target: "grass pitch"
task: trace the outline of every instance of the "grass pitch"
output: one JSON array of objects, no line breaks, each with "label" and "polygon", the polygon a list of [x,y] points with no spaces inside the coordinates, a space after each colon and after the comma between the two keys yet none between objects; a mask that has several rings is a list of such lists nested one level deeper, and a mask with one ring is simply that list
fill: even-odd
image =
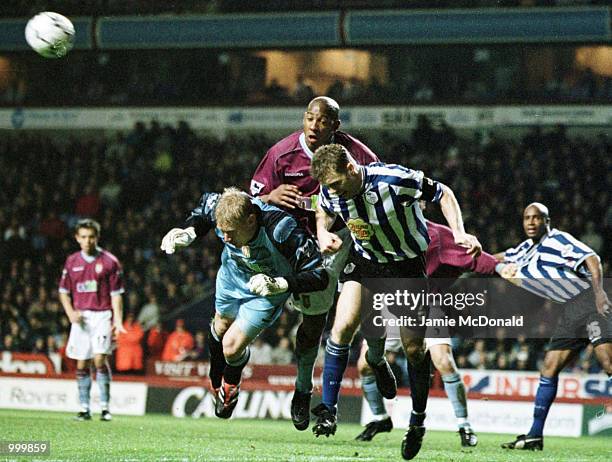
[{"label": "grass pitch", "polygon": [[[176,462],[207,461],[237,461],[241,462],[272,461],[328,461],[333,462],[356,461],[401,461],[400,448],[403,430],[397,429],[390,433],[380,434],[369,444],[352,440],[362,428],[354,424],[341,424],[335,437],[316,439],[310,431],[297,432],[289,421],[197,419],[180,419],[169,416],[151,415],[144,417],[115,416],[113,422],[100,422],[97,415],[89,422],[72,421],[72,414],[59,413],[0,410],[0,440],[46,440],[51,442],[51,454],[47,456],[14,457],[4,454],[0,455],[0,461],[116,461],[129,462],[152,461]],[[612,441],[609,437],[559,438],[547,437],[544,452],[503,451],[498,445],[511,438],[507,435],[479,434],[479,446],[472,450],[461,450],[458,435],[450,432],[432,432],[427,433],[423,448],[415,460],[448,462],[537,461],[612,461]]]}]

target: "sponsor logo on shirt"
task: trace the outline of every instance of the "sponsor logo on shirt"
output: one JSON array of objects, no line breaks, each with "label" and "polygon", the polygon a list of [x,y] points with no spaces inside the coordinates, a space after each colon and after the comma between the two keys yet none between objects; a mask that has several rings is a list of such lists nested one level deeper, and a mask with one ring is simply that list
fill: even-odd
[{"label": "sponsor logo on shirt", "polygon": [[286,177],[303,177],[305,176],[304,172],[285,172],[284,175]]},{"label": "sponsor logo on shirt", "polygon": [[95,280],[88,280],[86,281],[80,282],[76,284],[76,289],[78,293],[93,293],[97,292],[97,281]]},{"label": "sponsor logo on shirt", "polygon": [[74,272],[80,272],[84,270],[84,267],[82,266],[75,266],[77,267],[73,267],[72,270]]},{"label": "sponsor logo on shirt", "polygon": [[103,267],[102,263],[97,263],[95,266],[95,272],[98,274],[102,272],[103,271]]},{"label": "sponsor logo on shirt", "polygon": [[257,195],[261,192],[265,185],[264,184],[254,180],[251,180],[250,188],[251,194],[256,196]]},{"label": "sponsor logo on shirt", "polygon": [[370,240],[374,233],[371,225],[360,218],[356,219],[352,219],[348,221],[347,226],[353,235],[359,240]]}]

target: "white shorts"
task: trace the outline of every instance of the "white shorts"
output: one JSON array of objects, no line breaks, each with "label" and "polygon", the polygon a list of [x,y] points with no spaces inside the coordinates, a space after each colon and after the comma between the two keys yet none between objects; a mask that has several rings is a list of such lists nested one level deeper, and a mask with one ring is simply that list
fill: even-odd
[{"label": "white shorts", "polygon": [[83,320],[82,324],[72,323],[66,351],[67,357],[77,360],[83,360],[92,359],[95,355],[102,354],[107,355],[111,353],[112,331],[112,314],[111,310],[99,311],[86,310],[81,312]]},{"label": "white shorts", "polygon": [[[401,339],[393,338],[387,338],[385,342],[385,351],[399,352],[403,350]],[[427,352],[432,346],[439,345],[451,345],[451,338],[425,338],[425,347]]]},{"label": "white shorts", "polygon": [[299,311],[306,315],[318,315],[328,312],[332,306],[337,292],[338,280],[340,275],[344,269],[353,242],[348,228],[343,228],[336,233],[342,240],[342,245],[339,251],[330,255],[324,256],[324,266],[328,273],[329,277],[329,283],[326,289],[321,291],[297,294],[297,296],[292,294],[287,301],[285,306],[289,309],[294,309]]}]

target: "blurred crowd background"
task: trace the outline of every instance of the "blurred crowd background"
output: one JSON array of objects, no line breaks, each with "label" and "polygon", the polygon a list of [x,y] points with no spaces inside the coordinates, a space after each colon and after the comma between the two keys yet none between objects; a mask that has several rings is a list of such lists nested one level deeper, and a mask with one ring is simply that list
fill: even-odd
[{"label": "blurred crowd background", "polygon": [[[142,359],[207,359],[207,322],[213,310],[212,295],[221,245],[212,233],[170,257],[159,251],[162,236],[171,228],[181,224],[204,191],[218,191],[231,184],[247,189],[252,172],[267,149],[278,139],[268,134],[233,134],[223,138],[193,132],[188,125],[162,126],[156,122],[138,123],[127,133],[50,134],[42,132],[11,132],[0,137],[0,170],[3,176],[0,191],[0,350],[62,354],[70,324],[58,300],[57,285],[66,256],[78,250],[71,228],[80,217],[94,217],[102,224],[101,246],[115,254],[125,266],[125,306],[127,334],[119,337],[118,344],[129,359],[122,359],[118,351],[116,368],[130,372],[142,370]],[[550,205],[553,226],[569,232],[601,254],[607,275],[612,254],[612,187],[612,143],[606,136],[570,137],[562,125],[552,129],[533,128],[518,138],[505,138],[494,132],[459,134],[444,124],[434,126],[422,116],[416,129],[403,135],[384,131],[375,137],[365,133],[352,133],[364,141],[386,162],[396,162],[421,170],[451,186],[461,202],[468,230],[478,236],[486,250],[497,253],[523,240],[521,218],[523,207],[534,199]],[[494,339],[458,342],[456,346],[458,367],[536,370],[543,355],[543,341]],[[252,349],[252,363],[287,364],[293,362],[292,347],[299,314],[286,311],[273,328],[267,329]],[[588,349],[572,368],[590,372],[598,370]],[[434,206],[426,213],[435,221],[442,221]],[[393,355],[391,362],[402,361]]]}]

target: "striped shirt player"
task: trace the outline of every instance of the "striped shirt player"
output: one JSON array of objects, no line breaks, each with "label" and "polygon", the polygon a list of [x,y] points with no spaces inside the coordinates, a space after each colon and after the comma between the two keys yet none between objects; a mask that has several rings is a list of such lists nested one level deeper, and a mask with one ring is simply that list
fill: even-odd
[{"label": "striped shirt player", "polygon": [[501,445],[506,449],[543,449],[543,432],[546,419],[557,393],[559,373],[575,358],[579,351],[590,343],[595,356],[608,376],[612,378],[612,316],[609,299],[603,288],[601,261],[594,251],[568,233],[551,228],[548,208],[543,204],[535,202],[526,207],[523,213],[523,228],[528,239],[519,245],[495,256],[502,261],[497,269],[501,276],[537,295],[558,304],[558,317],[543,362],[539,384],[535,399],[532,425],[527,434],[517,436],[515,440]]},{"label": "striped shirt player", "polygon": [[419,199],[438,203],[442,195],[442,187],[438,182],[425,178],[423,172],[413,170],[399,165],[379,163],[374,163],[360,168],[363,177],[360,194],[348,198],[331,192],[328,187],[322,187],[320,205],[322,210],[331,215],[339,215],[351,232],[356,252],[363,258],[372,262],[381,264],[420,258],[426,250],[429,242],[426,222],[418,203]]},{"label": "striped shirt player", "polygon": [[110,390],[110,373],[108,369],[106,357],[111,351],[113,328],[117,334],[124,333],[122,296],[124,292],[123,271],[119,260],[111,253],[97,246],[101,226],[94,220],[84,219],[77,222],[75,238],[82,249],[67,257],[59,284],[59,298],[71,323],[71,328],[66,350],[67,356],[77,360],[77,379],[81,411],[76,415],[76,420],[90,420],[90,390],[91,386],[90,363],[92,359],[96,369],[96,380],[100,390],[101,420],[106,421],[112,420],[109,410]]},{"label": "striped shirt player", "polygon": [[[339,216],[349,228],[355,246],[340,281],[344,282],[338,303],[333,327],[327,343],[323,375],[323,395],[321,405],[313,410],[318,420],[312,431],[319,435],[335,434],[336,427],[335,413],[342,377],[347,364],[350,345],[359,324],[368,346],[366,361],[374,372],[377,386],[384,398],[391,399],[396,395],[397,387],[395,378],[384,356],[385,331],[372,322],[372,307],[362,307],[362,285],[372,278],[425,278],[425,254],[429,241],[426,224],[418,201],[438,202],[453,232],[455,243],[465,246],[467,254],[476,257],[482,249],[477,239],[464,231],[460,208],[451,189],[424,176],[423,172],[392,164],[376,163],[365,166],[358,165],[346,148],[336,143],[317,148],[312,161],[311,174],[322,185],[317,216],[317,234],[322,252],[334,252],[342,245],[341,239],[329,230],[334,219]],[[412,390],[413,410],[410,427],[402,444],[402,456],[407,459],[414,458],[420,449],[425,430],[423,426],[429,386],[429,362],[423,360],[423,328],[418,328],[409,333],[403,332],[411,372],[409,378]]]},{"label": "striped shirt player", "polygon": [[506,250],[504,254],[504,262],[513,263],[518,266],[516,277],[521,279],[521,287],[539,296],[557,303],[563,303],[570,300],[591,287],[589,272],[583,264],[588,257],[596,255],[594,251],[568,233],[553,228],[537,241],[527,239],[516,247]]}]

